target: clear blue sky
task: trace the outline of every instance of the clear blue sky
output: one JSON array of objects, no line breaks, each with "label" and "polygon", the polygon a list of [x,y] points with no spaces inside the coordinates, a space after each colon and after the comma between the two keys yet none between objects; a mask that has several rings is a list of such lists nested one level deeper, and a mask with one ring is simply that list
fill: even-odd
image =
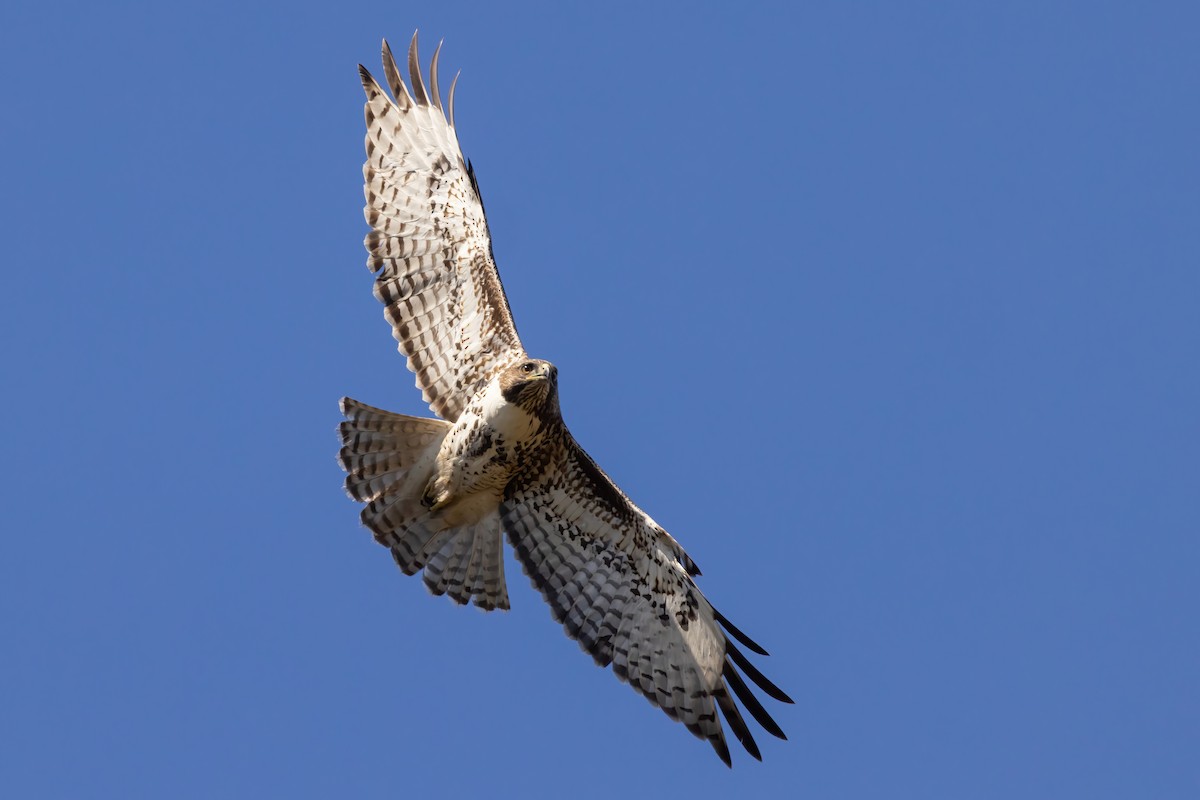
[{"label": "clear blue sky", "polygon": [[[812,3],[717,10],[700,5],[385,3],[9,4],[0,22],[4,300],[4,555],[0,562],[0,793],[7,797],[358,797],[454,796],[923,798],[1197,798],[1200,788],[1200,13],[1192,3]],[[361,241],[362,94],[354,66],[377,67],[382,36],[402,47],[416,27],[458,81],[460,141],[478,168],[502,275],[527,349],[559,364],[563,410],[578,439],[632,497],[686,545],[705,571],[701,586],[726,615],[773,652],[757,663],[798,702],[771,708],[791,741],[761,737],[763,765],[735,752],[735,770],[579,652],[511,561],[512,612],[488,615],[430,596],[361,530],[335,461],[338,398],[344,394],[411,414],[425,411],[373,297]]]}]

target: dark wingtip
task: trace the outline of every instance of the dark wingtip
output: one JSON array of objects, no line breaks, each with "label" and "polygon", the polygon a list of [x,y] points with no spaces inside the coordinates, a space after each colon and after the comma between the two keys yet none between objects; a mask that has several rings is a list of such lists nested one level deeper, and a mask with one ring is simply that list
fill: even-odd
[{"label": "dark wingtip", "polygon": [[729,686],[751,715],[767,732],[778,738],[786,740],[786,736],[776,721],[771,717],[738,674],[731,663],[726,662],[723,671],[723,675]]},{"label": "dark wingtip", "polygon": [[723,763],[729,768],[732,769],[732,762],[730,752],[727,744],[723,736],[719,735],[709,739],[710,743]]},{"label": "dark wingtip", "polygon": [[769,653],[734,625],[715,608],[713,608],[714,619],[731,635],[737,640],[754,652],[760,655],[767,656]]},{"label": "dark wingtip", "polygon": [[762,756],[757,744],[750,730],[725,686],[721,685],[713,695],[718,707],[735,736],[749,754],[758,761],[762,761]]},{"label": "dark wingtip", "polygon": [[790,704],[795,704],[791,698],[758,670],[731,642],[726,641],[726,653],[739,668],[760,688],[775,700]]}]

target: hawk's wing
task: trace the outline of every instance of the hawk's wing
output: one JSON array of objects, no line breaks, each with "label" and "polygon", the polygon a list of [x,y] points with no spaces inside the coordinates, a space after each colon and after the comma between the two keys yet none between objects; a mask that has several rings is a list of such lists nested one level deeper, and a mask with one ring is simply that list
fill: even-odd
[{"label": "hawk's wing", "polygon": [[442,418],[454,422],[469,399],[499,371],[524,355],[492,255],[490,236],[473,172],[462,156],[453,124],[453,84],[449,96],[450,120],[446,118],[440,96],[437,71],[438,53],[433,56],[428,91],[421,77],[415,34],[408,54],[413,96],[405,88],[386,40],[383,46],[384,72],[395,100],[390,99],[371,74],[359,65],[366,96],[365,218],[372,229],[364,241],[369,253],[368,266],[377,272],[374,294],[386,305],[385,315],[431,410]]},{"label": "hawk's wing", "polygon": [[768,695],[784,702],[793,702],[752,666],[727,637],[725,632],[764,656],[766,652],[729,623],[709,604],[692,580],[699,571],[677,542],[626,497],[563,428],[559,445],[546,448],[545,461],[509,486],[501,507],[502,524],[524,569],[549,603],[555,617],[601,667],[611,663],[617,676],[698,736],[708,740],[727,765],[731,759],[716,711],[719,707],[734,734],[752,756],[761,759],[757,746],[730,695],[731,689],[755,719],[771,734],[786,738],[735,669],[735,664]]}]

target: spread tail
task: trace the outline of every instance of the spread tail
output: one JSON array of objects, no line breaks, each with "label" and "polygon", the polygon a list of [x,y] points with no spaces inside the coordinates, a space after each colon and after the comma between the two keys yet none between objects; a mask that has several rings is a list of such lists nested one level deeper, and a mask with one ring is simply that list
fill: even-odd
[{"label": "spread tail", "polygon": [[390,548],[399,568],[408,576],[424,569],[423,581],[436,596],[444,594],[462,605],[472,600],[477,607],[487,610],[509,608],[503,568],[502,546],[498,513],[494,512],[472,524],[448,529],[420,500],[434,467],[437,452],[451,425],[445,421],[399,415],[343,397],[340,408],[347,419],[338,426],[342,445],[338,461],[348,474],[345,485],[348,495],[365,505],[360,518],[379,543]]}]

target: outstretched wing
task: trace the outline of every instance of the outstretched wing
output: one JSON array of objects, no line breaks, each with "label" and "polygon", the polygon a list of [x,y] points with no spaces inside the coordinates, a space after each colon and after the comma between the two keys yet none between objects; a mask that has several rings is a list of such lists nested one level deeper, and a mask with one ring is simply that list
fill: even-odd
[{"label": "outstretched wing", "polygon": [[524,355],[494,261],[485,214],[473,173],[461,154],[453,123],[453,83],[450,90],[448,121],[440,98],[436,51],[432,59],[428,91],[421,77],[415,33],[408,54],[413,95],[405,88],[386,40],[383,46],[383,67],[394,101],[362,65],[359,69],[366,95],[366,161],[364,165],[365,217],[372,230],[365,239],[369,267],[377,272],[374,295],[385,304],[386,317],[431,410],[452,423],[478,389],[487,384],[495,374]]},{"label": "outstretched wing", "polygon": [[735,669],[735,665],[772,698],[791,704],[791,699],[755,669],[727,637],[726,632],[756,652],[766,653],[715,611],[692,581],[699,571],[676,541],[635,505],[609,479],[563,428],[559,446],[546,448],[543,463],[509,486],[501,508],[502,524],[524,569],[549,603],[554,616],[601,667],[611,664],[616,675],[699,737],[707,739],[727,766],[731,762],[728,747],[716,712],[719,708],[734,734],[752,756],[761,761],[759,750],[729,691],[733,692],[765,730],[780,738],[786,738]]}]

